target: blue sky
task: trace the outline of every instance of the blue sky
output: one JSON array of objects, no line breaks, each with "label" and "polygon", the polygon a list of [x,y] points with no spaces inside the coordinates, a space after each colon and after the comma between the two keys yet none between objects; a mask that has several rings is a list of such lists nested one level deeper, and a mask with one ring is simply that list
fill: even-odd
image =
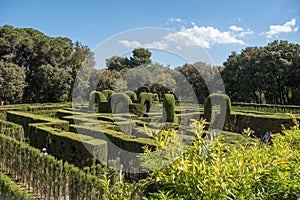
[{"label": "blue sky", "polygon": [[[62,1],[54,0],[32,1],[0,0],[0,25],[8,24],[17,27],[31,27],[51,36],[63,36],[68,37],[75,41],[79,41],[93,49],[100,43],[114,36],[132,29],[147,27],[157,27],[170,29],[174,32],[164,36],[163,40],[152,41],[150,46],[144,42],[134,38],[128,39],[124,38],[119,44],[132,48],[140,45],[151,48],[162,48],[172,42],[177,47],[182,46],[192,48],[196,47],[204,49],[216,65],[221,65],[232,51],[239,51],[248,46],[263,46],[275,39],[288,41],[294,43],[300,43],[299,23],[300,1],[296,0],[251,0],[246,1],[238,0],[218,1],[214,0],[202,1],[165,1],[161,0],[143,1],[117,1],[113,0],[107,1],[96,0],[92,1]],[[160,51],[153,50],[153,60],[164,64],[179,65],[184,61],[166,55]]]}]

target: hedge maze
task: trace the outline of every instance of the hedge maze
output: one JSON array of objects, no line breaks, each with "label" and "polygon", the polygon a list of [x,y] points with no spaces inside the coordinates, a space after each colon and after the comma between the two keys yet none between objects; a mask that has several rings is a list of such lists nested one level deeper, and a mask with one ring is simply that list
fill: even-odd
[{"label": "hedge maze", "polygon": [[[10,174],[11,179],[17,178],[28,188],[34,190],[33,195],[45,198],[100,199],[103,192],[101,179],[109,173],[112,181],[117,177],[118,171],[109,167],[113,163],[124,165],[123,171],[128,179],[136,179],[145,176],[139,166],[137,155],[142,152],[145,146],[154,149],[158,145],[146,131],[145,127],[154,134],[158,131],[172,128],[178,130],[180,134],[190,139],[194,136],[189,126],[191,118],[198,120],[203,117],[210,122],[208,129],[223,129],[222,133],[229,142],[237,142],[241,132],[248,127],[255,131],[255,135],[259,138],[267,131],[277,133],[281,131],[283,125],[287,127],[293,126],[293,121],[285,112],[293,111],[299,119],[300,107],[294,106],[274,106],[268,105],[260,107],[258,105],[241,103],[231,103],[228,95],[218,94],[210,95],[206,100],[204,105],[180,104],[176,102],[173,94],[165,94],[162,100],[157,95],[150,93],[146,86],[136,92],[131,91],[116,93],[110,90],[94,91],[90,94],[90,101],[79,105],[80,109],[73,110],[70,103],[52,104],[27,104],[0,107],[0,168],[0,183],[7,184],[7,177],[1,173]],[[26,194],[22,191],[17,191],[12,195],[21,196],[25,199],[33,199],[32,195]],[[40,149],[45,147],[50,155],[46,156],[40,156]],[[85,187],[78,190],[79,185],[87,185]]]}]

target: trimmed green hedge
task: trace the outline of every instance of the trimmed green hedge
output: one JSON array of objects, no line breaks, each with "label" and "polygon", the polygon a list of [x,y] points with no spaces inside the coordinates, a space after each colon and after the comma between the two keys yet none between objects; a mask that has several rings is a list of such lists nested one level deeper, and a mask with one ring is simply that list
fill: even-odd
[{"label": "trimmed green hedge", "polygon": [[[205,99],[204,112],[204,118],[209,122],[211,122],[211,123],[210,127],[214,129],[216,128],[219,129],[223,129],[223,125],[229,122],[231,110],[231,102],[229,96],[225,94],[211,94]],[[220,106],[220,113],[216,115],[212,123],[213,106]]]},{"label": "trimmed green hedge", "polygon": [[105,96],[108,101],[109,99],[110,98],[113,93],[114,95],[114,91],[107,89],[108,90],[103,90],[102,92]]},{"label": "trimmed green hedge", "polygon": [[241,133],[244,129],[249,127],[250,128],[255,131],[255,135],[258,137],[262,137],[266,132],[267,131],[271,131],[274,133],[278,132],[277,133],[282,131],[282,125],[283,125],[288,128],[292,127],[294,124],[291,117],[286,116],[286,117],[279,116],[273,115],[260,115],[245,113],[240,113],[236,112],[238,113],[232,113],[230,117],[230,122],[228,127],[225,127],[225,130],[228,130]]},{"label": "trimmed green hedge", "polygon": [[142,117],[145,112],[146,109],[145,106],[139,103],[133,103],[129,105],[129,111],[130,113],[134,113],[136,115]]},{"label": "trimmed green hedge", "polygon": [[58,158],[73,164],[79,167],[90,166],[94,164],[96,159],[101,163],[106,165],[108,152],[107,151],[107,142],[102,140],[96,139],[92,137],[85,135],[77,134],[73,132],[68,132],[58,129],[47,126],[44,124],[30,124],[30,133],[29,137],[30,145],[40,149],[46,147],[51,155],[53,155]]},{"label": "trimmed green hedge", "polygon": [[151,107],[154,103],[153,95],[155,94],[143,92],[139,94],[138,99],[138,103],[141,105],[136,107],[137,109],[141,109],[143,110],[138,110],[138,113],[142,113],[144,114],[148,112],[149,112],[149,111]]},{"label": "trimmed green hedge", "polygon": [[102,92],[96,91],[92,91],[90,94],[89,106],[89,110],[92,111],[94,111],[95,107],[95,105],[99,106],[99,103],[102,102],[107,102],[107,98],[106,97]]},{"label": "trimmed green hedge", "polygon": [[0,172],[0,199],[3,200],[34,200],[35,198],[25,190],[22,189],[14,182],[7,176]]},{"label": "trimmed green hedge", "polygon": [[[8,120],[18,124],[22,125],[25,131],[25,136],[29,138],[30,145],[35,147],[40,148],[46,147],[52,155],[54,155],[58,158],[72,163],[78,166],[91,166],[94,162],[94,156],[99,159],[100,163],[107,164],[107,145],[105,141],[95,140],[94,138],[69,132],[69,122],[67,121],[51,118],[43,117],[36,115],[22,112],[10,111],[7,115]],[[89,153],[93,151],[93,155]]]},{"label": "trimmed green hedge", "polygon": [[136,92],[137,96],[138,96],[142,93],[150,93],[151,90],[150,89],[148,86],[143,86],[139,88],[138,88]]},{"label": "trimmed green hedge", "polygon": [[164,94],[163,103],[163,109],[164,107],[163,116],[163,120],[164,118],[166,122],[175,122],[175,98],[173,94]]},{"label": "trimmed green hedge", "polygon": [[10,111],[8,112],[7,113],[7,120],[9,121],[23,126],[25,134],[25,137],[28,137],[29,133],[29,124],[32,123],[48,123],[48,125],[53,127],[58,128],[63,130],[68,131],[69,127],[69,123],[66,121],[61,120],[53,118],[40,116],[30,113],[15,111]]},{"label": "trimmed green hedge", "polygon": [[155,141],[149,138],[139,138],[132,136],[126,134],[118,131],[108,129],[103,126],[96,126],[98,125],[91,126],[75,125],[73,130],[78,132],[78,133],[93,137],[99,139],[104,140],[108,142],[108,148],[109,156],[112,156],[113,153],[116,148],[114,147],[116,146],[126,151],[138,153],[142,153],[143,151],[143,147],[147,145],[151,148],[155,148],[157,145]]},{"label": "trimmed green hedge", "polygon": [[132,101],[133,102],[137,102],[138,98],[137,99],[137,94],[133,91],[125,91],[124,93],[129,96]]},{"label": "trimmed green hedge", "polygon": [[119,113],[128,113],[129,111],[129,105],[133,103],[132,102],[130,98],[124,93],[116,93],[112,94],[108,102],[111,107],[112,113],[116,114]]},{"label": "trimmed green hedge", "polygon": [[238,102],[232,102],[232,107],[233,105],[234,110],[250,110],[266,112],[278,113],[279,112],[283,113],[287,113],[291,112],[295,114],[300,114],[300,106],[292,105],[285,105],[267,104],[248,103]]},{"label": "trimmed green hedge", "polygon": [[94,166],[89,168],[89,172],[85,172],[79,168],[57,159],[50,155],[45,156],[40,154],[40,150],[23,143],[4,135],[0,134],[0,165],[3,170],[9,171],[10,175],[18,178],[21,182],[25,183],[27,187],[32,189],[33,193],[37,193],[45,199],[66,199],[64,198],[73,199],[99,199],[99,197],[106,198],[103,185],[101,180],[108,172],[108,176],[114,173],[113,171],[100,165]]},{"label": "trimmed green hedge", "polygon": [[0,120],[0,133],[11,137],[16,139],[20,141],[23,141],[25,138],[24,134],[24,130],[22,126],[11,122]]},{"label": "trimmed green hedge", "polygon": [[21,111],[28,112],[37,113],[48,110],[48,111],[66,108],[69,107],[71,107],[71,103],[38,103],[34,104],[16,104],[10,105],[0,106],[0,119],[5,120],[6,120],[6,112],[9,111]]}]

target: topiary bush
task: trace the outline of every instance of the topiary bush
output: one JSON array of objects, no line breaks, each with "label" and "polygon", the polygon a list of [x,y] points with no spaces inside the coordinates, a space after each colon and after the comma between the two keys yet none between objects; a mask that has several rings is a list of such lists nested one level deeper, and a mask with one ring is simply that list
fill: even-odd
[{"label": "topiary bush", "polygon": [[143,113],[149,112],[150,108],[153,104],[153,94],[151,93],[142,92],[142,94],[141,92],[138,98],[138,101],[143,108],[143,112],[142,110]]},{"label": "topiary bush", "polygon": [[95,107],[95,103],[98,107],[99,105],[99,103],[102,102],[106,102],[107,100],[107,99],[103,93],[98,91],[92,91],[90,94],[89,109],[92,111],[94,111]]},{"label": "topiary bush", "polygon": [[[229,96],[225,94],[211,94],[205,99],[204,110],[204,117],[207,121],[211,123],[210,128],[215,129],[223,129],[225,123],[229,123],[230,119],[231,107],[231,102]],[[220,106],[220,113],[217,113],[213,112],[213,107],[215,106]]]},{"label": "topiary bush", "polygon": [[104,90],[102,91],[105,96],[107,100],[111,97],[111,95],[115,93],[114,91],[107,89],[108,90]]},{"label": "topiary bush", "polygon": [[124,93],[114,93],[110,98],[108,104],[112,106],[111,107],[112,113],[128,113],[129,111],[129,105],[133,103],[132,102],[130,98]]},{"label": "topiary bush", "polygon": [[138,97],[141,93],[145,92],[143,93],[150,93],[150,88],[147,86],[143,86],[139,88],[138,88],[136,93]]},{"label": "topiary bush", "polygon": [[137,102],[138,98],[137,99],[137,94],[135,92],[131,91],[125,91],[124,93],[129,96],[132,101],[133,102]]},{"label": "topiary bush", "polygon": [[163,115],[163,119],[165,119],[167,123],[168,122],[175,122],[175,98],[173,94],[166,94],[164,95],[163,104],[164,110]]},{"label": "topiary bush", "polygon": [[159,103],[159,98],[158,94],[153,94],[153,102],[155,103]]}]

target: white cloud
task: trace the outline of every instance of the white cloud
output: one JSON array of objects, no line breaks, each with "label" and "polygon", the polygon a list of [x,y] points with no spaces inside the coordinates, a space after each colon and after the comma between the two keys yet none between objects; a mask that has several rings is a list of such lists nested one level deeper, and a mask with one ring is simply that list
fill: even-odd
[{"label": "white cloud", "polygon": [[141,43],[137,41],[132,41],[124,40],[120,40],[122,41],[118,41],[118,43],[126,47],[131,48],[135,48],[142,47]]},{"label": "white cloud", "polygon": [[253,31],[248,28],[247,31],[242,31],[239,36],[242,37],[246,36],[244,35],[249,35],[254,33],[254,31]]},{"label": "white cloud", "polygon": [[291,19],[291,20],[286,22],[285,24],[281,25],[270,25],[269,29],[270,30],[261,34],[265,34],[267,38],[273,38],[274,36],[277,37],[281,33],[288,33],[293,31],[295,32],[299,29],[295,28],[293,30],[293,28],[296,24],[296,19]]},{"label": "white cloud", "polygon": [[172,22],[182,22],[185,21],[180,18],[170,18],[168,19]]},{"label": "white cloud", "polygon": [[132,49],[140,47],[149,48],[162,49],[166,49],[168,45],[166,43],[162,42],[154,42],[142,44],[138,41],[121,40],[120,39],[119,44],[120,44],[124,46],[130,48],[134,48]]},{"label": "white cloud", "polygon": [[161,49],[165,49],[169,46],[165,43],[163,42],[154,42],[150,43],[145,43],[144,47],[147,48],[152,48]]},{"label": "white cloud", "polygon": [[230,25],[229,30],[237,32],[240,32],[244,30],[242,27],[239,27],[235,25],[232,26],[231,27]]},{"label": "white cloud", "polygon": [[195,26],[192,28],[182,28],[180,32],[172,33],[168,34],[165,38],[169,41],[171,41],[184,46],[199,46],[205,48],[210,48],[211,45],[216,44],[243,44],[245,43],[241,40],[236,38],[229,33],[231,32],[225,31],[227,32],[222,32],[216,28],[207,26],[209,27],[202,26],[202,27]]},{"label": "white cloud", "polygon": [[[246,35],[253,34],[254,32],[248,28],[247,31],[243,31],[245,30],[241,27],[239,27],[235,25],[232,26],[231,27],[230,25],[229,30],[232,31],[232,35],[235,36],[244,37]],[[236,33],[234,32],[238,32],[238,34]]]}]

